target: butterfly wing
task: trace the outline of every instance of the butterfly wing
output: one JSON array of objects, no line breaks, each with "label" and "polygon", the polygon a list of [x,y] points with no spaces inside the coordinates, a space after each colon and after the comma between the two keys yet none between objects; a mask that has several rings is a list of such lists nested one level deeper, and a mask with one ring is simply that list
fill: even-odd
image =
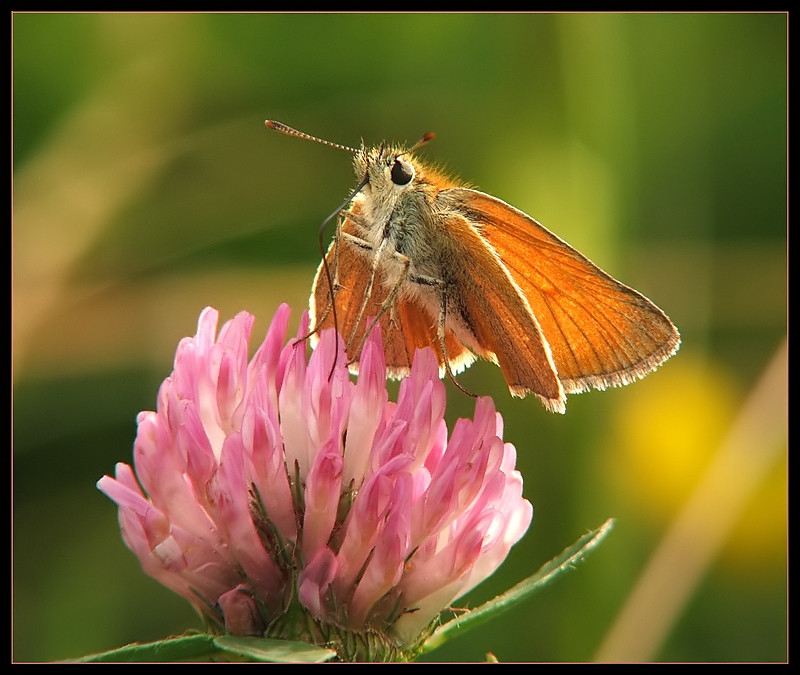
[{"label": "butterfly wing", "polygon": [[527,215],[496,198],[468,188],[452,188],[440,192],[438,198],[446,209],[461,215],[474,226],[496,253],[529,305],[548,343],[559,379],[567,393],[581,392],[593,387],[599,389],[626,384],[647,375],[678,350],[680,342],[678,331],[664,313],[645,297],[614,279],[581,254]]},{"label": "butterfly wing", "polygon": [[494,362],[501,368],[512,395],[520,397],[534,393],[550,411],[564,413],[567,396],[557,376],[548,345],[536,318],[506,269],[469,220],[461,214],[444,211],[439,224],[449,235],[442,240],[443,252],[441,266],[443,285],[441,305],[445,307],[447,324],[459,339],[477,354]]},{"label": "butterfly wing", "polygon": [[[465,217],[455,214],[440,224],[448,233],[444,259],[451,261],[440,269],[444,288],[428,289],[433,301],[427,303],[420,300],[420,288],[398,293],[391,305],[385,305],[392,289],[386,282],[380,265],[373,271],[374,252],[365,241],[362,247],[344,237],[339,239],[337,255],[334,241],[325,256],[335,281],[336,323],[346,342],[352,370],[357,372],[358,352],[374,316],[379,316],[389,376],[400,377],[408,374],[415,349],[432,346],[439,360],[441,376],[445,373],[444,358],[438,336],[438,325],[444,307],[445,327],[445,351],[453,373],[459,372],[475,360],[477,354],[499,364],[513,396],[536,394],[548,409],[555,412],[565,412],[566,396],[555,370],[548,346],[536,319],[507,272]],[[315,279],[310,303],[312,326],[326,328],[334,325],[330,288],[324,266],[320,265]],[[343,231],[357,238],[357,229],[349,218],[343,225]],[[376,278],[370,291],[368,282],[374,272]]]}]

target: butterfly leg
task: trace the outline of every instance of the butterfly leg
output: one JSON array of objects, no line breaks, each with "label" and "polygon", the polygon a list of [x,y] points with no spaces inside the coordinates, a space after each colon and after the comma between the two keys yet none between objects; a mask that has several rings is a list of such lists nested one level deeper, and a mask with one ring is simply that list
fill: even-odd
[{"label": "butterfly leg", "polygon": [[318,332],[320,328],[325,322],[331,313],[334,317],[334,325],[338,331],[338,321],[336,317],[335,301],[335,297],[340,287],[339,278],[339,252],[340,238],[342,235],[342,219],[340,218],[337,222],[332,248],[333,252],[333,259],[332,266],[328,261],[328,257],[323,250],[322,261],[323,269],[328,286],[329,294],[329,301],[320,315],[315,317],[314,326],[308,333],[295,341],[296,342],[305,341]]},{"label": "butterfly leg", "polygon": [[405,283],[409,282],[428,287],[438,289],[440,296],[440,310],[438,320],[438,338],[446,373],[456,386],[467,395],[474,398],[475,394],[468,391],[457,381],[448,356],[446,343],[447,297],[446,288],[443,280],[431,276],[418,274],[412,271],[410,258],[396,251],[388,252],[388,239],[383,239],[376,250],[370,242],[346,232],[339,232],[343,241],[366,252],[374,252],[370,275],[353,329],[347,341],[348,346],[352,345],[357,329],[361,322],[374,286],[376,276],[382,262],[388,257],[401,265],[401,270],[396,280],[381,306],[376,316],[371,319],[355,351],[349,350],[351,363],[358,360],[367,338],[387,311],[394,308],[399,294]]},{"label": "butterfly leg", "polygon": [[406,282],[411,282],[429,286],[440,286],[442,282],[431,277],[416,274],[411,271],[411,259],[401,253],[389,249],[390,239],[383,239],[376,250],[371,243],[346,232],[341,233],[343,241],[366,252],[373,252],[370,277],[364,290],[364,295],[350,335],[347,341],[348,346],[351,346],[363,319],[366,308],[373,291],[376,278],[380,267],[387,258],[400,265],[400,269],[396,279],[384,300],[381,304],[376,316],[372,317],[355,350],[348,349],[352,363],[358,359],[366,339],[387,311],[394,310],[399,293]]},{"label": "butterfly leg", "polygon": [[[378,269],[382,260],[385,256],[388,245],[388,239],[383,239],[374,254],[372,261],[370,278],[364,291],[364,296],[350,335],[347,339],[347,344],[350,345],[353,341],[359,325],[360,325],[367,305],[371,297]],[[373,250],[371,245],[367,242],[342,232],[346,240],[358,246],[367,250]],[[374,325],[374,321],[369,330],[365,331],[364,337],[360,345],[353,358],[357,359],[364,341]]]},{"label": "butterfly leg", "polygon": [[410,264],[410,259],[396,252],[390,256],[402,263],[403,269],[396,284],[383,303],[380,310],[364,333],[356,350],[350,349],[362,320],[373,291],[376,277],[382,261],[388,256],[389,239],[383,239],[376,250],[370,242],[346,232],[342,231],[338,234],[343,241],[366,252],[374,253],[371,263],[371,271],[369,279],[363,293],[363,297],[350,334],[347,338],[348,352],[350,356],[350,363],[357,361],[364,344],[371,331],[384,314],[394,303],[400,288],[407,277]]},{"label": "butterfly leg", "polygon": [[476,398],[475,394],[471,392],[458,382],[453,372],[447,350],[446,340],[447,296],[446,287],[443,280],[430,276],[417,274],[411,271],[411,261],[407,256],[395,251],[391,256],[403,265],[403,270],[384,302],[378,315],[374,318],[365,332],[356,354],[359,354],[367,337],[386,311],[394,306],[401,288],[406,281],[421,285],[438,289],[440,293],[441,307],[438,320],[438,338],[447,376],[454,384],[460,390],[469,397]]},{"label": "butterfly leg", "polygon": [[467,390],[464,386],[459,383],[454,374],[447,354],[446,339],[447,295],[446,287],[440,282],[439,286],[441,293],[441,309],[438,322],[438,336],[447,375],[453,384],[465,394],[472,398],[477,398],[477,395]]}]

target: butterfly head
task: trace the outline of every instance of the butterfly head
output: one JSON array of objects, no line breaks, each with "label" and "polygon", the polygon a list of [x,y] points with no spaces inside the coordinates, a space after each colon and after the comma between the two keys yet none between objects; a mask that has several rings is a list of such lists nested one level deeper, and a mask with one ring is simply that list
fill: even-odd
[{"label": "butterfly head", "polygon": [[375,192],[399,194],[405,190],[412,187],[416,173],[415,163],[408,149],[394,146],[389,146],[384,143],[379,146],[371,147],[362,146],[356,153],[354,159],[354,169],[356,176],[359,181],[366,179],[366,186]]}]

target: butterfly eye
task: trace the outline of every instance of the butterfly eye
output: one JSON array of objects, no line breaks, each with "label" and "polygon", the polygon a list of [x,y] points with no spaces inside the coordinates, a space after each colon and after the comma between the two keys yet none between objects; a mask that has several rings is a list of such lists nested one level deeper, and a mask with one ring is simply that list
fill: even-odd
[{"label": "butterfly eye", "polygon": [[400,186],[408,184],[414,178],[414,168],[410,163],[398,157],[397,157],[391,170],[391,177],[394,184]]}]

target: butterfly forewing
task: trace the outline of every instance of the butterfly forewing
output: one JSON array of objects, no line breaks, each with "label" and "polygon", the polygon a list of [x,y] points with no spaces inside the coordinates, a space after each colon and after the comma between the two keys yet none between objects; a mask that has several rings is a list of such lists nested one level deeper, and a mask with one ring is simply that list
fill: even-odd
[{"label": "butterfly forewing", "polygon": [[524,396],[530,393],[535,393],[549,410],[563,412],[566,400],[564,391],[557,376],[548,345],[536,319],[517,287],[497,256],[484,244],[472,222],[457,213],[443,219],[442,226],[448,231],[446,263],[443,268],[445,302],[443,306],[447,324],[474,352],[497,363],[500,367],[513,395]]},{"label": "butterfly forewing", "polygon": [[642,377],[662,363],[677,350],[680,340],[677,331],[666,315],[644,296],[615,280],[574,249],[524,213],[489,195],[465,188],[455,188],[441,192],[440,197],[475,224],[487,243],[494,249],[525,297],[547,340],[559,378],[568,393],[624,384]]}]

